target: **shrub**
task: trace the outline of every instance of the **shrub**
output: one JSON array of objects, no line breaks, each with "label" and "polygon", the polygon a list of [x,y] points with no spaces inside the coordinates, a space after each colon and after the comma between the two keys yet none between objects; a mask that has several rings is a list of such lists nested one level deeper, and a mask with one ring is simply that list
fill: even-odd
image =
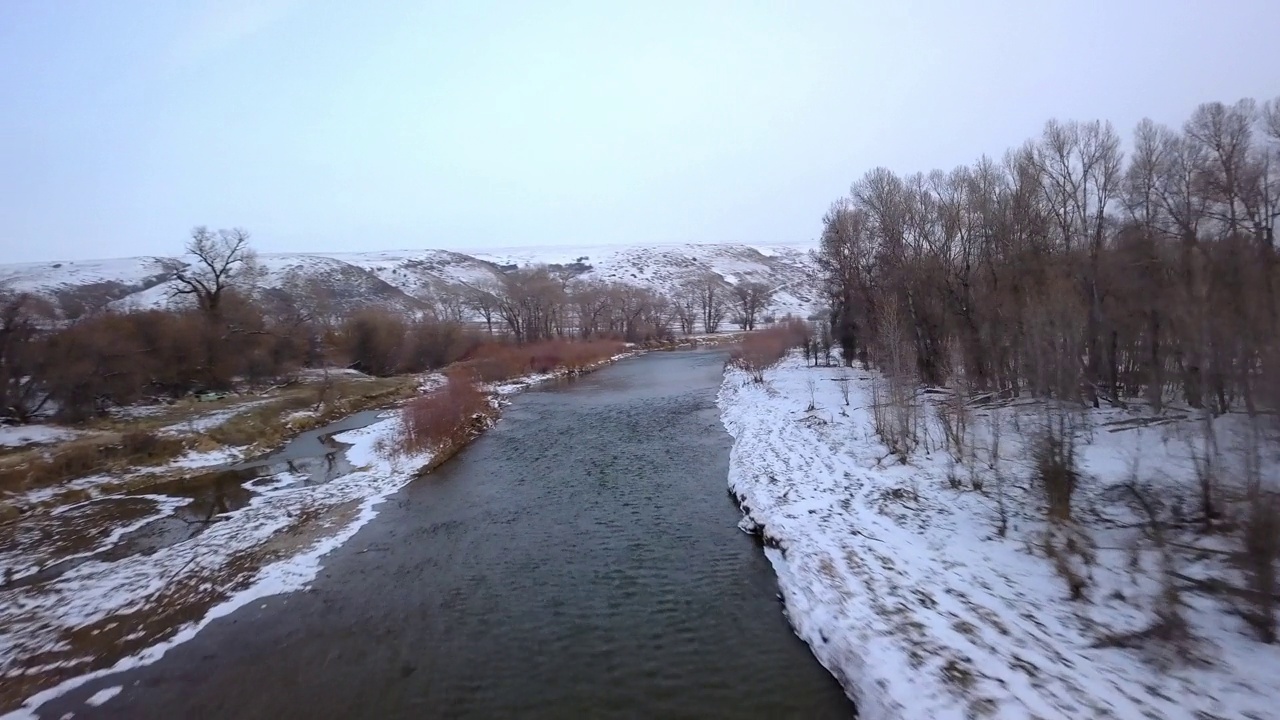
[{"label": "shrub", "polygon": [[413,373],[442,368],[468,356],[482,343],[480,335],[467,331],[458,323],[427,320],[411,325],[403,341],[397,370],[402,373]]},{"label": "shrub", "polygon": [[400,451],[407,453],[418,453],[459,445],[467,440],[486,419],[490,408],[487,398],[479,389],[472,378],[463,372],[456,371],[449,374],[448,382],[444,387],[410,401],[402,411]]},{"label": "shrub", "polygon": [[606,360],[624,351],[625,345],[621,342],[610,340],[571,341],[565,340],[551,340],[536,343],[520,344],[495,342],[483,344],[474,350],[465,364],[481,382],[497,382],[533,373],[545,373],[560,369],[576,372],[580,372],[595,364]]},{"label": "shrub", "polygon": [[788,316],[781,322],[767,329],[750,333],[743,337],[737,348],[733,351],[730,362],[748,372],[755,382],[763,382],[764,371],[781,361],[791,348],[807,343],[810,334],[808,324],[802,320]]},{"label": "shrub", "polygon": [[1061,521],[1070,520],[1072,498],[1078,483],[1078,475],[1075,459],[1075,439],[1065,412],[1048,418],[1034,444],[1033,457],[1035,474],[1045,493],[1048,514],[1051,519]]},{"label": "shrub", "polygon": [[394,374],[398,368],[402,357],[402,346],[408,333],[407,325],[402,318],[388,311],[379,309],[365,309],[355,313],[344,323],[341,331],[343,346],[352,367],[370,375],[383,376]]}]

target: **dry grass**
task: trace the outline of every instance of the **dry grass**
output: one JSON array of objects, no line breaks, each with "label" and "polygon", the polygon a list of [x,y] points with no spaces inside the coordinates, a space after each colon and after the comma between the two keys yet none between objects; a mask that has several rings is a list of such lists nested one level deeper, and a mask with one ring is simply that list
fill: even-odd
[{"label": "dry grass", "polygon": [[[206,432],[183,437],[155,432],[158,427],[175,422],[175,412],[165,413],[162,419],[149,415],[133,421],[117,419],[99,425],[97,434],[62,443],[50,448],[34,448],[0,457],[0,492],[15,493],[36,488],[56,486],[71,480],[99,473],[118,472],[131,468],[160,466],[188,450],[207,451],[226,446],[263,450],[275,447],[297,433],[318,427],[359,411],[392,403],[416,393],[417,381],[412,376],[379,379],[354,379],[339,381],[329,391],[330,402],[324,404],[320,411],[289,423],[283,422],[286,414],[315,406],[316,388],[312,386],[296,386],[282,390],[276,399],[232,416],[224,423]],[[205,413],[237,403],[197,404],[188,413]]]},{"label": "dry grass", "polygon": [[0,467],[0,491],[16,492],[28,489],[55,485],[77,478],[133,466],[154,466],[170,461],[185,450],[183,439],[142,431],[129,432],[73,441],[59,446],[50,453],[35,451],[6,458],[5,464]]},{"label": "dry grass", "polygon": [[329,423],[356,412],[392,403],[410,397],[416,389],[417,379],[408,375],[388,378],[339,380],[324,392],[329,401],[322,403],[319,411],[293,420],[287,423],[283,420],[289,414],[316,406],[317,393],[322,389],[306,386],[293,389],[277,399],[233,416],[219,426],[203,434],[218,445],[262,449],[274,447],[294,435]]}]

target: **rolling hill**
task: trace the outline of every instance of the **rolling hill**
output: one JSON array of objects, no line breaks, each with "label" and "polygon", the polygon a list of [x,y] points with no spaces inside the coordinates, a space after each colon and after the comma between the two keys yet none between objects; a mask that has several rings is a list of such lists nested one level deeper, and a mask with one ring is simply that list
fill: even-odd
[{"label": "rolling hill", "polygon": [[[336,312],[372,305],[410,313],[427,307],[434,296],[470,286],[489,286],[513,268],[540,265],[557,266],[578,278],[630,283],[671,297],[682,282],[711,272],[731,284],[756,280],[777,289],[772,312],[810,315],[818,304],[811,244],[764,246],[737,244],[699,244],[695,245],[615,246],[574,246],[539,248],[489,248],[468,253],[435,249],[333,253],[264,253],[258,256],[262,271],[256,289],[266,296],[323,296]],[[0,265],[0,293],[30,293],[47,298],[64,316],[73,317],[96,308],[109,307],[123,310],[162,307],[171,302],[170,273],[163,268],[163,257],[132,258]]]}]

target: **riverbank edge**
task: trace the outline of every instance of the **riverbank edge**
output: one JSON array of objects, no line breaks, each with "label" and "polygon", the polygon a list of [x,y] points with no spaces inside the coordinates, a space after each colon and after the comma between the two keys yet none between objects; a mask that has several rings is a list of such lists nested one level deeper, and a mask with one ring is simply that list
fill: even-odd
[{"label": "riverbank edge", "polygon": [[[445,464],[500,420],[502,410],[512,396],[556,381],[571,381],[619,362],[652,351],[646,348],[635,348],[577,369],[559,369],[545,373],[529,375],[486,386],[484,391],[490,400],[492,412],[461,440],[437,448],[397,474],[385,488],[362,499],[356,507],[347,509],[350,520],[339,524],[334,531],[297,545],[298,552],[274,559],[259,567],[246,584],[210,606],[197,620],[172,627],[172,634],[143,649],[116,660],[111,666],[68,677],[23,698],[20,705],[0,709],[0,720],[38,720],[37,711],[46,703],[93,681],[157,662],[171,649],[193,638],[209,624],[254,602],[270,597],[305,590],[321,571],[324,557],[343,546],[379,514],[378,507],[393,494]],[[364,433],[377,436],[362,449],[367,453],[385,452],[394,437],[398,416],[392,416],[361,429],[334,433],[334,439]],[[402,401],[379,408],[368,408],[395,414]],[[299,532],[300,528],[291,527],[285,533],[274,535],[272,539]],[[333,516],[327,515],[324,519],[332,522]]]}]

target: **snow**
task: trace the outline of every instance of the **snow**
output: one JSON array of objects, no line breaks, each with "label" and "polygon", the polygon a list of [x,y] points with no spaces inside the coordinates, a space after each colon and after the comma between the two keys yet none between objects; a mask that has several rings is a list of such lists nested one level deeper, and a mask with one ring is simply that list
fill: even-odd
[{"label": "snow", "polygon": [[85,700],[86,704],[95,707],[100,706],[116,696],[123,690],[123,686],[112,686],[99,691]]},{"label": "snow", "polygon": [[[501,276],[500,265],[570,264],[585,256],[591,268],[581,278],[637,284],[670,296],[682,282],[709,272],[736,281],[756,280],[784,289],[777,294],[773,309],[779,314],[810,314],[818,301],[806,288],[814,267],[809,252],[817,247],[812,241],[763,245],[721,243],[635,246],[609,245],[467,249],[464,253],[437,249],[371,251],[340,253],[262,253],[258,255],[262,271],[259,287],[302,292],[314,282],[331,289],[334,302],[344,307],[373,304],[406,311],[421,309],[423,301],[444,290],[493,285]],[[0,265],[0,288],[39,293],[53,298],[59,293],[110,281],[119,282],[125,294],[109,304],[116,310],[167,308],[173,300],[170,286],[157,277],[161,267],[158,258],[128,258],[115,260]]]},{"label": "snow", "polygon": [[35,424],[31,425],[0,425],[0,446],[11,447],[19,447],[32,444],[44,444],[63,441],[76,437],[79,433],[73,429],[44,424]]},{"label": "snow", "polygon": [[234,417],[256,407],[269,403],[271,399],[256,400],[244,402],[230,407],[195,415],[185,420],[163,427],[160,432],[173,435],[191,434],[207,432],[218,427]]},{"label": "snow", "polygon": [[729,282],[760,281],[780,290],[775,296],[771,309],[778,314],[794,314],[806,316],[815,309],[815,300],[806,290],[813,267],[807,252],[815,247],[812,243],[760,247],[730,244],[695,244],[628,246],[572,246],[557,248],[523,248],[495,249],[475,253],[475,257],[501,265],[530,265],[542,263],[570,264],[584,257],[591,269],[581,275],[585,279],[630,283],[648,287],[669,297],[674,296],[682,283],[709,273],[717,275]]},{"label": "snow", "polygon": [[30,490],[13,493],[0,490],[0,499],[19,506],[38,505],[48,502],[69,491],[86,491],[92,495],[100,486],[106,485],[116,482],[119,478],[110,475],[100,474],[95,474],[74,479],[55,486],[40,487]]},{"label": "snow", "polygon": [[[838,678],[867,720],[886,718],[1276,718],[1280,649],[1259,642],[1221,597],[1182,592],[1192,637],[1188,644],[1170,648],[1155,639],[1126,650],[1106,640],[1147,629],[1163,603],[1156,556],[1140,535],[1135,517],[1109,494],[1132,473],[1155,484],[1165,499],[1190,486],[1186,438],[1173,423],[1151,426],[1126,421],[1123,411],[1098,411],[1079,451],[1084,480],[1075,500],[1077,524],[1068,528],[1049,526],[1029,477],[1028,449],[1020,438],[1037,410],[1035,403],[974,414],[972,443],[981,447],[976,476],[956,464],[925,413],[923,444],[901,464],[876,437],[870,406],[873,373],[841,368],[808,368],[794,356],[767,373],[762,385],[737,370],[728,370],[719,395],[723,422],[733,437],[728,485],[744,507],[743,529],[763,534],[791,624],[822,664]],[[1226,538],[1188,536],[1205,551],[1186,557],[1182,573],[1239,580],[1220,558]],[[1045,550],[1048,541],[1088,580],[1084,600],[1070,600],[1067,583]],[[998,487],[1007,503],[1009,524],[1005,537],[997,532]],[[842,377],[851,385],[847,407],[838,388]],[[1000,453],[992,453],[992,428],[1000,428]],[[1077,556],[1065,549],[1068,536],[1085,549]],[[983,479],[982,490],[971,490],[972,476]],[[811,379],[815,410],[809,412]]]},{"label": "snow", "polygon": [[[202,533],[149,555],[135,555],[113,562],[90,560],[32,591],[27,588],[0,590],[0,677],[20,671],[21,661],[58,646],[62,635],[74,629],[143,608],[179,575],[206,580],[205,593],[248,580],[248,586],[217,603],[200,621],[187,625],[140,654],[120,661],[109,670],[88,672],[31,697],[23,707],[5,718],[33,717],[34,710],[49,699],[102,675],[153,662],[171,647],[191,637],[206,624],[256,599],[303,588],[316,576],[322,556],[345,541],[376,515],[376,506],[409,481],[429,457],[384,457],[378,450],[380,442],[394,434],[400,421],[397,415],[363,428],[336,435],[338,441],[352,445],[347,455],[361,470],[321,486],[292,483],[272,490],[268,485],[246,507],[228,513]],[[293,556],[266,565],[247,578],[237,577],[231,563],[245,552],[258,548],[290,528],[294,519],[304,512],[332,510],[351,503],[359,503],[353,518]],[[74,666],[87,664],[91,658],[68,661]]]},{"label": "snow", "polygon": [[118,282],[128,285],[139,285],[158,273],[158,267],[153,257],[135,257],[131,258],[9,264],[0,264],[0,289],[17,293],[46,291],[50,286],[66,287],[109,282]]},{"label": "snow", "polygon": [[241,459],[242,450],[238,448],[228,447],[223,447],[212,450],[206,451],[189,451],[171,461],[168,466],[192,469],[203,468],[228,464]]},{"label": "snow", "polygon": [[[24,543],[12,542],[0,550],[0,578],[6,578],[10,581],[21,579],[42,569],[48,561],[61,562],[89,557],[115,546],[122,538],[156,520],[170,515],[178,508],[188,503],[189,499],[160,495],[148,494],[129,496],[130,501],[147,501],[154,504],[154,510],[133,520],[111,527],[104,536],[82,551],[45,558],[38,551],[33,553],[31,548]],[[50,513],[50,517],[66,516],[100,501],[91,500],[61,507]],[[39,527],[40,519],[28,519],[28,531],[31,526]],[[120,496],[105,499],[109,501],[120,498]]]}]

